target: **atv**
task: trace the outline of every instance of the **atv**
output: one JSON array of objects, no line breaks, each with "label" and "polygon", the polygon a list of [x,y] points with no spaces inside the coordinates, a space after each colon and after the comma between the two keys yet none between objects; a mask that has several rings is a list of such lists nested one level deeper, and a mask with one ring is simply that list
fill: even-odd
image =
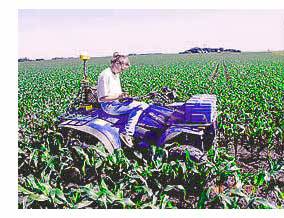
[{"label": "atv", "polygon": [[[185,102],[176,101],[177,97],[176,90],[171,90],[168,86],[159,91],[152,92],[144,96],[136,97],[128,97],[120,101],[147,100],[150,102],[148,109],[144,110],[136,126],[134,137],[134,143],[136,148],[143,149],[149,149],[151,145],[164,146],[168,144],[177,144],[170,151],[171,154],[176,155],[184,154],[188,150],[193,160],[200,162],[206,160],[206,151],[215,144],[217,129],[217,119],[216,96],[206,94],[194,95]],[[112,153],[116,149],[126,147],[122,140],[120,140],[120,134],[128,120],[128,114],[122,115],[110,115],[104,112],[101,108],[97,98],[96,87],[93,87],[89,84],[86,73],[86,63],[88,56],[83,55],[79,57],[84,61],[84,78],[81,82],[81,88],[75,100],[69,107],[66,112],[59,117],[59,127],[65,136],[71,132],[80,136],[80,140],[96,140],[101,142],[108,153]]]}]

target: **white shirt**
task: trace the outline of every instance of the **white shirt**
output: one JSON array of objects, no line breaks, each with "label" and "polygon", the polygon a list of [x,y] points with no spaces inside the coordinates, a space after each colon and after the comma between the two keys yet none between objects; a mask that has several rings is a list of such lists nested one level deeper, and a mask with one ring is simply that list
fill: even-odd
[{"label": "white shirt", "polygon": [[107,68],[101,72],[98,79],[97,89],[98,95],[98,99],[99,99],[106,96],[122,94],[121,84],[120,81],[119,74],[113,74],[110,68]]}]

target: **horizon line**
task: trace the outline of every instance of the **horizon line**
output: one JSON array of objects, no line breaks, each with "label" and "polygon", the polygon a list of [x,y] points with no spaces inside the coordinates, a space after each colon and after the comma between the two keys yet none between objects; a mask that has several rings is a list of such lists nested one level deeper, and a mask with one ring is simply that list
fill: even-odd
[{"label": "horizon line", "polygon": [[[79,58],[79,54],[78,56],[61,56],[43,57],[41,56],[33,58],[28,56],[22,56],[17,58],[20,59],[26,59],[24,58],[31,60],[42,59],[46,60],[50,60],[54,58],[66,58],[64,59],[71,58]],[[155,52],[147,52],[139,53],[131,52],[126,55],[134,54],[137,55],[145,55],[163,54],[167,55],[174,54],[179,54],[179,52],[175,53],[176,52],[171,53]],[[241,50],[240,49],[241,53],[248,52],[275,52],[284,51],[284,49],[274,50],[267,49],[268,50]],[[113,55],[108,55],[104,56],[89,56],[92,58],[97,58],[110,57]],[[217,52],[209,52],[212,53],[219,53]],[[220,52],[223,53],[225,52]],[[195,48],[194,46],[193,48]],[[199,48],[201,48],[200,46]],[[188,54],[190,54],[189,52]],[[200,54],[202,54],[201,52]]]}]

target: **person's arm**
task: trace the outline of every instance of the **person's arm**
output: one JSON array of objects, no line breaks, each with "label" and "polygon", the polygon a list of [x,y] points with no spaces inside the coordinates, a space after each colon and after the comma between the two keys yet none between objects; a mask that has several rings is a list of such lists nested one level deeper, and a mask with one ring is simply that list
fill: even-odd
[{"label": "person's arm", "polygon": [[115,95],[117,96],[112,95],[110,96],[105,96],[100,98],[99,101],[101,102],[105,102],[117,100],[119,99],[120,95]]},{"label": "person's arm", "polygon": [[99,99],[101,102],[105,102],[117,100],[122,99],[128,96],[128,94],[124,92],[123,93],[116,95],[111,95],[102,97]]}]

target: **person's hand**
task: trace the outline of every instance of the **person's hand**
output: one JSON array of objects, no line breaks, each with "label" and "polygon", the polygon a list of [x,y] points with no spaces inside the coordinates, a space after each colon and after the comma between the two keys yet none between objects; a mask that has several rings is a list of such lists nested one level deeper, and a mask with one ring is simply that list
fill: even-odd
[{"label": "person's hand", "polygon": [[119,99],[121,99],[125,98],[130,97],[128,93],[127,92],[123,92],[119,95]]}]

